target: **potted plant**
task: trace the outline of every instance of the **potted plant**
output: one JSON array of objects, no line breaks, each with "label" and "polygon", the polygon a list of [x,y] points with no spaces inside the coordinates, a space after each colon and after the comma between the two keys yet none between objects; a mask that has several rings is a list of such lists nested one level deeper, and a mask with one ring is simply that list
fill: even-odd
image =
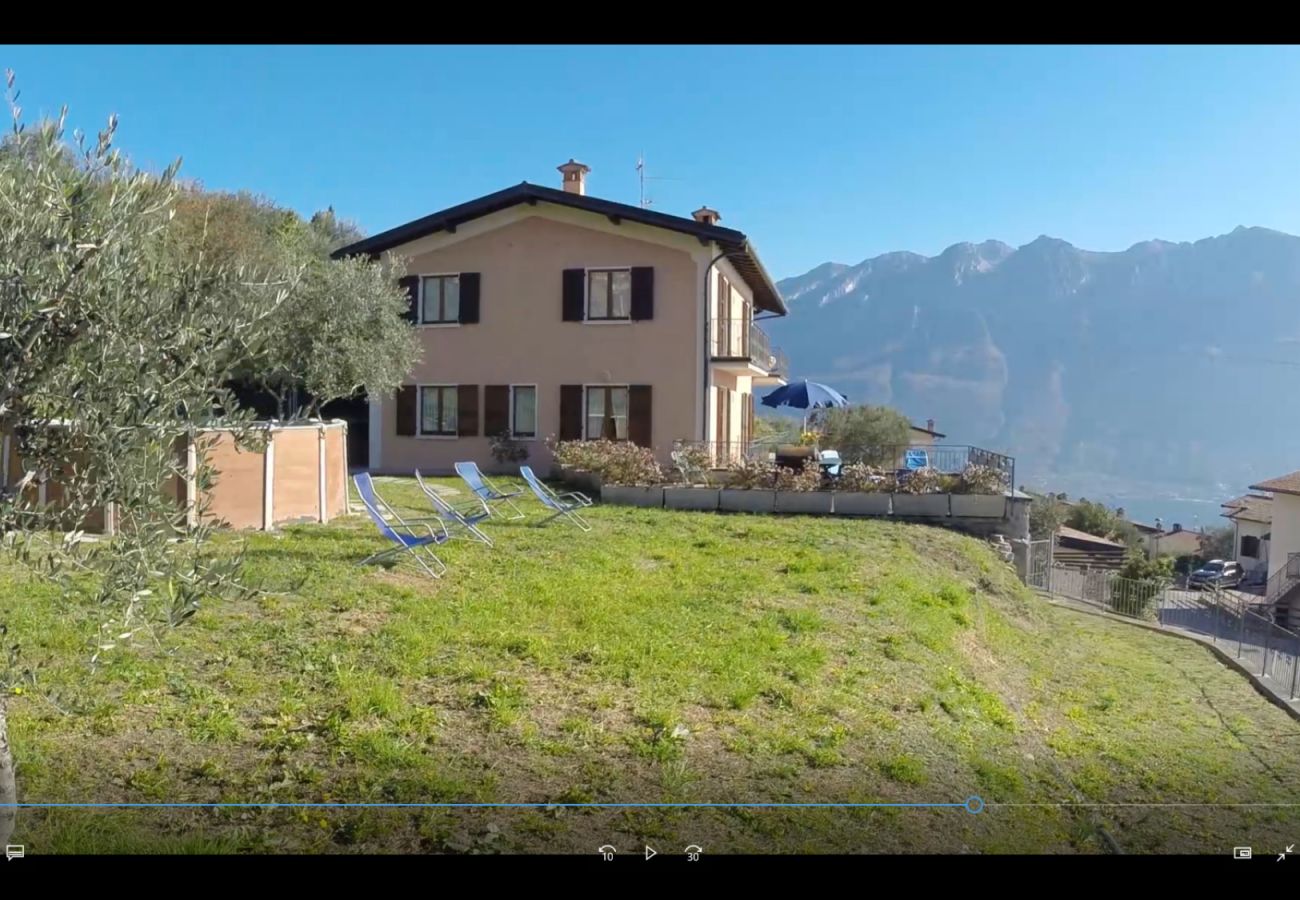
[{"label": "potted plant", "polygon": [[569,485],[589,495],[598,495],[602,485],[600,471],[601,459],[608,454],[601,445],[614,443],[603,441],[564,441],[556,442],[551,445],[556,476]]},{"label": "potted plant", "polygon": [[815,459],[805,459],[800,469],[780,468],[777,473],[775,511],[779,513],[820,514],[831,514],[833,506],[833,492],[820,490],[822,482],[822,468]]},{"label": "potted plant", "polygon": [[652,508],[662,508],[664,504],[664,475],[651,449],[628,442],[606,442],[613,445],[604,449],[605,457],[601,462],[602,485],[600,492],[602,502]]},{"label": "potted plant", "polygon": [[844,464],[834,489],[833,511],[837,515],[862,516],[888,516],[891,511],[891,499],[890,488],[894,480],[892,473],[871,466],[862,462]]},{"label": "potted plant", "polygon": [[950,510],[950,494],[944,491],[944,477],[936,470],[929,467],[923,467],[912,471],[904,478],[900,478],[891,500],[893,516],[948,517]]},{"label": "potted plant", "polygon": [[988,518],[1004,518],[1007,512],[1006,481],[1002,471],[989,466],[970,464],[965,467],[951,496],[951,515],[958,516]]},{"label": "potted plant", "polygon": [[720,490],[719,510],[732,512],[773,513],[775,509],[777,470],[774,464],[768,460],[746,459],[731,465],[728,474],[728,483]]},{"label": "potted plant", "polygon": [[504,430],[490,437],[490,452],[502,471],[516,471],[518,464],[525,462],[529,457],[529,449],[526,443],[515,439],[508,430]]}]

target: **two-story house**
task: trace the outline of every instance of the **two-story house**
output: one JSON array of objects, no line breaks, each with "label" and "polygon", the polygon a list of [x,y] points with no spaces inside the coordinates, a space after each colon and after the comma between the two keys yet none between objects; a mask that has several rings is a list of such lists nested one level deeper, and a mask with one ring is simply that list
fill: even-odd
[{"label": "two-story house", "polygon": [[419,331],[424,356],[393,395],[370,397],[368,453],[372,472],[450,472],[455,461],[470,460],[495,469],[489,439],[503,433],[528,444],[530,464],[545,472],[551,462],[546,440],[626,439],[648,447],[666,464],[676,440],[710,442],[718,459],[737,453],[752,431],[754,386],[783,384],[784,361],[755,320],[787,313],[784,303],[745,233],[720,226],[718,212],[702,207],[690,219],[586,195],[587,166],[572,160],[560,166],[562,190],[525,183],[426,216],[340,249],[335,255],[392,255],[404,260],[410,319]]}]

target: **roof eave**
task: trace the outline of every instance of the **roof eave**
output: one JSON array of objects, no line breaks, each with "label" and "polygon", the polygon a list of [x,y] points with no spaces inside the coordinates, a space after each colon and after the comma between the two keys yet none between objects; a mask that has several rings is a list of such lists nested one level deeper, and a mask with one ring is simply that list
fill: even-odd
[{"label": "roof eave", "polygon": [[549,202],[620,220],[625,219],[649,226],[661,228],[716,243],[753,289],[755,306],[781,316],[789,314],[780,294],[749,239],[742,232],[603,199],[524,183],[428,215],[341,248],[330,254],[334,258],[364,254],[375,256],[428,235],[453,228],[462,223],[523,203]]}]

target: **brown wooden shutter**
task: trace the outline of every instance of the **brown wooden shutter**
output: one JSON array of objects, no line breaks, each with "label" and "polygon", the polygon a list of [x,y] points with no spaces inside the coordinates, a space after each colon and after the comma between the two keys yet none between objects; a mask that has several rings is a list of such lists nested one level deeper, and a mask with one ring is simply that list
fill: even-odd
[{"label": "brown wooden shutter", "polygon": [[631,272],[631,301],[630,318],[635,321],[654,319],[654,267],[632,267]]},{"label": "brown wooden shutter", "polygon": [[639,446],[652,447],[652,388],[648,385],[632,385],[629,389],[629,402],[628,439]]},{"label": "brown wooden shutter", "polygon": [[398,436],[412,436],[416,435],[417,419],[417,387],[413,385],[403,385],[396,389],[396,414],[395,431]]},{"label": "brown wooden shutter", "polygon": [[418,322],[419,316],[419,284],[420,280],[418,276],[406,276],[398,280],[399,286],[408,293],[408,308],[404,318],[413,323]]},{"label": "brown wooden shutter", "polygon": [[560,425],[559,440],[581,440],[583,433],[583,385],[560,385]]},{"label": "brown wooden shutter", "polygon": [[563,321],[576,321],[580,322],[584,320],[585,280],[586,276],[585,269],[564,269],[562,283],[563,293]]},{"label": "brown wooden shutter", "polygon": [[475,436],[479,434],[478,398],[478,385],[457,385],[457,416],[458,425],[457,432],[458,436]]},{"label": "brown wooden shutter", "polygon": [[484,434],[490,437],[510,431],[511,427],[509,420],[509,393],[510,389],[508,385],[487,385],[484,389]]},{"label": "brown wooden shutter", "polygon": [[480,272],[459,273],[459,323],[464,324],[478,323],[480,314]]}]

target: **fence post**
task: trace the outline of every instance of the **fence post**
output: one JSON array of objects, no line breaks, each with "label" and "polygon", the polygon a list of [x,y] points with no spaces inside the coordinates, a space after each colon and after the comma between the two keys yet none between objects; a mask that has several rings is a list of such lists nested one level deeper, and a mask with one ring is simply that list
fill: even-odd
[{"label": "fence post", "polygon": [[1268,622],[1269,626],[1265,633],[1263,651],[1263,659],[1260,676],[1265,677],[1267,672],[1268,664],[1268,658],[1272,624]]},{"label": "fence post", "polygon": [[1240,659],[1242,655],[1247,612],[1245,608],[1245,600],[1240,600],[1239,605],[1240,624],[1239,633],[1239,639],[1236,657]]},{"label": "fence post", "polygon": [[[1293,653],[1292,660],[1293,676],[1290,689],[1289,699],[1293,700],[1296,698],[1297,676],[1300,676],[1300,658]],[[1293,651],[1295,646],[1293,642]]]}]

